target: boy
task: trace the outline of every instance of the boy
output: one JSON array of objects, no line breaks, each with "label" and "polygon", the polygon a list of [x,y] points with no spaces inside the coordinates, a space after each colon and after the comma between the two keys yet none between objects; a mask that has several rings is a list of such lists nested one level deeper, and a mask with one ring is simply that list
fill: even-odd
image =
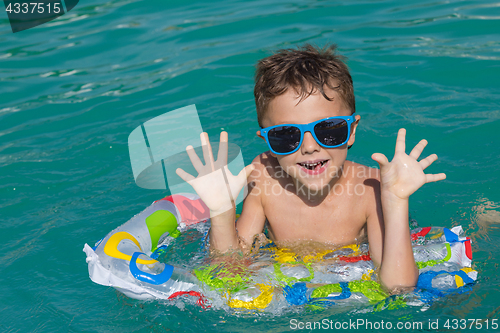
[{"label": "boy", "polygon": [[[348,148],[353,145],[360,116],[356,115],[352,79],[341,57],[335,54],[335,45],[319,50],[309,45],[296,49],[280,50],[275,54],[258,62],[256,75],[255,96],[260,130],[256,134],[265,140],[271,150],[260,155],[236,177],[227,170],[227,149],[221,148],[215,163],[207,136],[204,132],[201,137],[206,165],[202,164],[191,146],[186,149],[199,175],[195,178],[178,168],[177,174],[191,184],[211,210],[211,247],[222,252],[251,246],[254,237],[262,232],[267,220],[270,237],[274,242],[308,240],[339,245],[354,243],[367,236],[372,260],[379,269],[379,281],[389,290],[414,287],[418,278],[418,271],[413,256],[408,223],[408,197],[425,183],[445,179],[445,174],[427,175],[422,171],[438,158],[434,154],[418,162],[419,156],[427,143],[424,139],[418,143],[408,156],[405,152],[405,129],[400,129],[397,138],[395,155],[390,163],[383,154],[376,153],[371,156],[380,165],[380,171],[346,160]],[[247,176],[249,185],[241,216],[235,225],[234,199],[245,184]],[[221,143],[227,142],[227,133],[221,132]]]}]

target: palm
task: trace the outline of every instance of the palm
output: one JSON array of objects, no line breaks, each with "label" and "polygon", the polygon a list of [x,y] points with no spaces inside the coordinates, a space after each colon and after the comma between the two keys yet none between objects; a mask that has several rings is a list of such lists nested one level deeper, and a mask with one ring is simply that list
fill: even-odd
[{"label": "palm", "polygon": [[437,160],[437,155],[433,154],[424,159],[417,161],[423,150],[427,144],[427,140],[421,140],[413,149],[408,156],[405,152],[405,136],[406,132],[403,128],[399,130],[397,140],[395,154],[390,164],[385,155],[378,153],[372,155],[372,158],[379,163],[381,172],[381,189],[386,190],[401,198],[407,198],[417,190],[424,184],[430,182],[438,181],[446,178],[445,173],[435,174],[425,174],[424,170],[435,161]]},{"label": "palm", "polygon": [[246,166],[236,177],[231,173],[227,167],[228,145],[228,139],[227,132],[221,132],[219,150],[217,160],[214,161],[212,150],[207,133],[202,133],[200,137],[204,155],[205,164],[202,163],[200,159],[196,154],[192,145],[186,148],[187,153],[194,167],[198,173],[197,177],[192,176],[183,170],[179,168],[175,171],[182,179],[189,183],[212,212],[220,213],[232,209],[235,199],[245,184],[247,177],[253,168],[253,165]]}]

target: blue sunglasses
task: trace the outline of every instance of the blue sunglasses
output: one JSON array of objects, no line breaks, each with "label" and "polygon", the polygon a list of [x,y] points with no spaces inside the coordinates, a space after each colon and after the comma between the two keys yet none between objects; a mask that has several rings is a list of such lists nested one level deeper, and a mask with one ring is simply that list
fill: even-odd
[{"label": "blue sunglasses", "polygon": [[261,128],[261,134],[265,139],[271,151],[276,154],[281,155],[291,154],[297,151],[303,143],[304,132],[310,132],[318,144],[325,148],[335,148],[343,145],[349,140],[351,129],[351,125],[355,120],[355,113],[350,116],[342,116],[325,118],[308,124],[285,124],[272,126],[265,128]]}]

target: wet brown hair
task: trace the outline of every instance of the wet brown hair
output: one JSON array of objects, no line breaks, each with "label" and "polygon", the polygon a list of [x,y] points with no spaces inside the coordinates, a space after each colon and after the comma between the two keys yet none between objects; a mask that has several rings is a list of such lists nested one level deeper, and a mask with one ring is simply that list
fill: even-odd
[{"label": "wet brown hair", "polygon": [[352,115],[355,111],[355,99],[352,79],[345,61],[345,57],[335,53],[336,45],[328,45],[320,49],[309,44],[306,44],[295,49],[281,49],[274,54],[259,61],[256,66],[255,83],[254,93],[257,111],[258,121],[260,126],[270,101],[274,98],[285,93],[291,86],[300,97],[299,103],[317,90],[329,101],[334,100],[324,93],[324,85],[338,92],[343,102],[350,110]]}]

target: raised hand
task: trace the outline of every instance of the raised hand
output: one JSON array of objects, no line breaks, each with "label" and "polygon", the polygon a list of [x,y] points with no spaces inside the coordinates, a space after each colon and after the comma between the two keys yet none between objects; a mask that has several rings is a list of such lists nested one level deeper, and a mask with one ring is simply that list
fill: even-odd
[{"label": "raised hand", "polygon": [[254,165],[247,165],[236,177],[231,173],[227,167],[228,147],[228,134],[224,130],[220,135],[220,142],[217,161],[214,161],[212,150],[207,133],[203,132],[200,136],[205,163],[204,165],[191,146],[186,147],[186,151],[194,167],[198,173],[197,177],[191,175],[180,168],[176,169],[177,175],[190,184],[211,211],[211,217],[225,212],[234,208],[234,201],[243,187],[246,183],[246,179],[254,168]]},{"label": "raised hand", "polygon": [[394,157],[390,163],[386,156],[380,153],[376,153],[372,155],[372,159],[379,163],[380,168],[381,186],[381,191],[388,191],[402,199],[406,199],[417,190],[425,183],[438,181],[446,178],[445,173],[433,174],[425,174],[424,170],[438,158],[436,154],[433,154],[420,161],[417,161],[423,150],[427,144],[427,140],[421,140],[413,149],[408,156],[405,151],[405,139],[406,129],[400,129],[398,133]]}]

